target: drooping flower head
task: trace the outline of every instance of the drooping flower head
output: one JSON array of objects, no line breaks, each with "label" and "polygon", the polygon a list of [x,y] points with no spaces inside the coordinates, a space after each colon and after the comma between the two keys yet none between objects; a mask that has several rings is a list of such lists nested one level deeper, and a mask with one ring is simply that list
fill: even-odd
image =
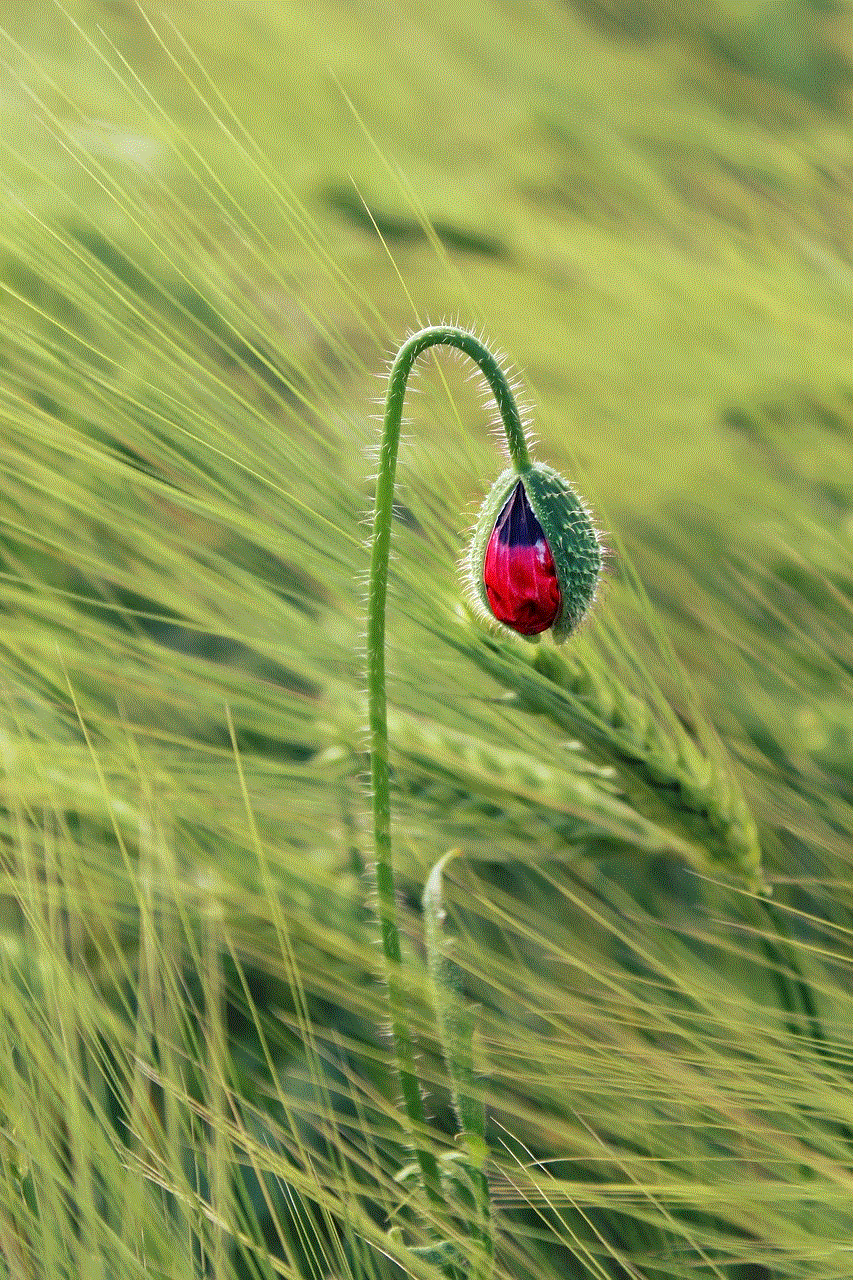
[{"label": "drooping flower head", "polygon": [[479,613],[524,636],[535,637],[550,628],[557,643],[564,641],[579,624],[594,600],[603,562],[603,547],[587,508],[568,482],[550,467],[535,462],[519,472],[512,467],[499,476],[480,509],[468,558],[467,573],[472,600]]}]

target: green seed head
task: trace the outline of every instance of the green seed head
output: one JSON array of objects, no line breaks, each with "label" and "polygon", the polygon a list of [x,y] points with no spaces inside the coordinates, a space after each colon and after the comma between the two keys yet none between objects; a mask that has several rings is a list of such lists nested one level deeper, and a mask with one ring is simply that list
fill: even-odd
[{"label": "green seed head", "polygon": [[485,618],[532,639],[550,627],[556,642],[561,643],[575,630],[595,600],[603,563],[603,546],[586,505],[568,482],[547,464],[535,463],[520,470],[509,468],[498,477],[480,509],[465,566],[469,599],[477,612]]}]

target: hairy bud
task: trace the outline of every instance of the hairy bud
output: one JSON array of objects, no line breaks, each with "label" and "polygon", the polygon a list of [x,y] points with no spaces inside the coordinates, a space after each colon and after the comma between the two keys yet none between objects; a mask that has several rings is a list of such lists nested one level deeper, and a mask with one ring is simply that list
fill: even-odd
[{"label": "hairy bud", "polygon": [[468,590],[479,613],[530,639],[551,628],[556,643],[561,643],[573,632],[594,602],[603,562],[603,547],[586,505],[563,477],[545,464],[534,463],[520,471],[510,468],[499,476],[480,509],[467,561]]}]

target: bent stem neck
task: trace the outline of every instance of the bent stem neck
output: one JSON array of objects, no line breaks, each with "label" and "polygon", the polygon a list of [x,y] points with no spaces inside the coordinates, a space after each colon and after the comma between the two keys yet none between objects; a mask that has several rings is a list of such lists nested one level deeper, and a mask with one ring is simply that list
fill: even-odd
[{"label": "bent stem neck", "polygon": [[431,346],[448,345],[471,357],[484,375],[498,406],[513,466],[520,474],[531,466],[523,426],[508,379],[496,359],[476,336],[454,326],[433,326],[411,335],[399,350],[392,366],[387,393],[375,499],[368,607],[368,691],[372,805],[373,809],[377,905],[388,986],[392,1033],[406,1111],[425,1188],[434,1204],[442,1203],[439,1175],[435,1156],[429,1148],[422,1095],[414,1065],[414,1055],[401,980],[401,947],[397,922],[391,846],[385,650],[386,603],[394,488],[403,406],[408,379],[417,357]]}]

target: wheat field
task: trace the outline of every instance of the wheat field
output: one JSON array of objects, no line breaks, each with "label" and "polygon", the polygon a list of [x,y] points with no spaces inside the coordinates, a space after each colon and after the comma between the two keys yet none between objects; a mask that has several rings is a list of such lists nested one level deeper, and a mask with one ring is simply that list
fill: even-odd
[{"label": "wheat field", "polygon": [[[848,1280],[853,1271],[853,342],[850,6],[799,0],[676,6],[650,0],[346,2],[12,0],[1,7],[0,668],[0,1264],[11,1280],[384,1280],[490,1276],[503,1280]],[[475,1215],[459,1177],[440,1204],[416,1177],[392,1051],[372,886],[365,641],[369,529],[387,364],[408,332],[445,320],[482,332],[518,377],[539,458],[576,481],[604,534],[607,568],[592,616],[562,649],[500,635],[469,612],[459,571],[477,507],[505,462],[471,365],[442,352],[422,356],[408,392],[393,522],[388,627],[391,818],[402,942],[401,990],[428,1122],[422,1138],[443,1171],[459,1169],[458,1092],[484,1120],[482,1158],[489,1213]],[[433,908],[421,905],[430,873],[450,851]]]}]

